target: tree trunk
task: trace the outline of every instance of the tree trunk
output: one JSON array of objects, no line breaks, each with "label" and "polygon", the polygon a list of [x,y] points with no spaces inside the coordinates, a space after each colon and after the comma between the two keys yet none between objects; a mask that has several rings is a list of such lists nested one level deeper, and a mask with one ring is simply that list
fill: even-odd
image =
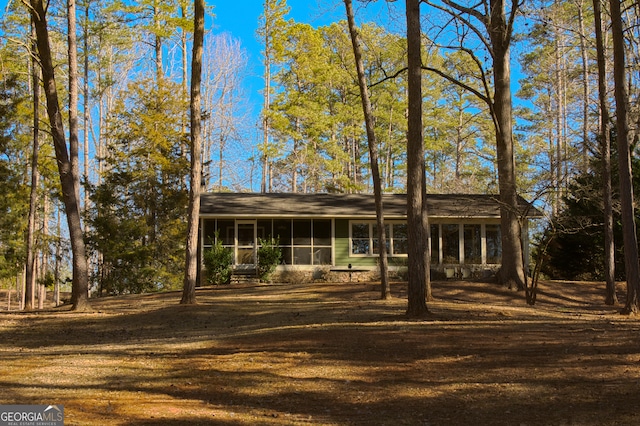
[{"label": "tree trunk", "polygon": [[[42,252],[38,275],[40,279],[38,301],[38,309],[44,309],[44,303],[46,300],[46,288],[45,283],[48,276],[50,263],[50,254],[49,250],[43,250]],[[50,236],[49,223],[49,217],[51,205],[50,197],[46,193],[43,201],[42,224],[42,234],[45,240]]]},{"label": "tree trunk", "polygon": [[425,290],[425,300],[428,302],[433,301],[431,282],[430,278],[431,256],[431,230],[428,218],[427,193],[426,161],[422,161],[422,227],[424,234],[422,256],[423,254]]},{"label": "tree trunk", "polygon": [[[90,120],[89,101],[90,97],[89,86],[89,44],[88,40],[89,36],[89,10],[91,2],[87,1],[85,6],[85,10],[83,30],[83,43],[84,57],[83,72],[84,76],[83,89],[83,146],[84,168],[84,180],[87,185],[89,182],[89,172],[90,168],[89,157],[89,132]],[[84,195],[84,201],[85,225],[84,229],[85,235],[88,231],[88,222],[86,219],[90,201],[89,195],[90,191],[85,190]]]},{"label": "tree trunk", "polygon": [[163,62],[162,55],[162,38],[160,34],[162,24],[160,20],[160,10],[157,2],[154,2],[153,9],[153,16],[155,31],[155,38],[154,43],[155,57],[156,73],[157,83],[160,83],[164,76],[162,62]]},{"label": "tree trunk", "polygon": [[563,66],[560,55],[560,49],[564,42],[560,40],[561,35],[558,27],[554,25],[554,36],[555,44],[554,48],[555,72],[555,92],[554,96],[556,101],[555,128],[555,156],[556,160],[555,179],[556,186],[554,189],[555,203],[559,212],[563,197],[563,183],[564,179],[563,172],[563,166],[566,162],[566,158],[563,158],[564,135],[563,130],[565,111],[563,102],[564,92],[563,76],[564,78]]},{"label": "tree trunk", "polygon": [[507,287],[521,290],[525,288],[520,229],[518,210],[514,152],[512,110],[510,83],[510,34],[508,34],[503,0],[491,0],[491,12],[490,23],[488,28],[493,48],[494,90],[494,117],[496,129],[497,145],[497,162],[500,199],[502,247],[502,265],[500,273],[500,280]]},{"label": "tree trunk", "polygon": [[589,114],[591,90],[589,76],[589,71],[588,48],[586,44],[587,37],[585,27],[585,20],[584,15],[585,1],[583,0],[579,0],[576,5],[578,10],[579,26],[580,32],[579,36],[580,40],[580,46],[583,69],[582,68],[583,88],[582,117],[583,121],[582,132],[582,158],[585,171],[588,169],[589,160],[589,152],[588,145],[590,125]]},{"label": "tree trunk", "polygon": [[[37,191],[39,179],[38,163],[39,145],[39,123],[40,119],[39,114],[40,92],[39,70],[37,62],[35,59],[35,52],[37,47],[33,44],[32,49],[33,54],[32,59],[33,102],[33,147],[31,167],[30,205],[29,210],[27,236],[27,241],[26,274],[25,299],[24,310],[29,311],[34,310],[34,292],[36,280],[35,267],[35,229],[37,205]],[[32,21],[32,32],[35,31]],[[32,37],[34,43],[36,37]]]},{"label": "tree trunk", "polygon": [[423,206],[423,193],[424,155],[422,121],[421,52],[420,0],[406,0],[407,38],[408,80],[408,123],[407,146],[407,211],[408,237],[408,300],[407,317],[420,317],[425,315],[429,312],[426,304],[425,259],[426,242],[423,218],[424,211]]},{"label": "tree trunk", "polygon": [[381,280],[381,299],[389,299],[391,295],[388,277],[388,265],[386,241],[386,233],[384,221],[384,213],[382,197],[382,187],[378,161],[378,148],[375,134],[373,113],[367,85],[361,49],[355,22],[353,9],[351,0],[344,0],[348,21],[349,30],[353,48],[364,115],[369,149],[371,170],[373,181],[378,233],[379,251],[379,264]]},{"label": "tree trunk", "polygon": [[268,14],[267,8],[269,7],[265,1],[265,24],[264,35],[265,51],[264,55],[265,59],[264,66],[264,79],[265,83],[263,113],[262,121],[263,141],[262,164],[261,193],[267,193],[267,182],[269,155],[268,157],[270,124],[269,123],[270,100],[271,84],[271,48],[270,43],[271,23]]},{"label": "tree trunk", "polygon": [[60,110],[53,65],[51,55],[49,37],[44,8],[42,0],[31,0],[31,11],[35,25],[44,86],[47,103],[47,111],[49,118],[61,183],[62,194],[66,212],[70,239],[73,256],[73,271],[72,300],[73,310],[85,310],[89,308],[88,297],[88,271],[85,247],[81,225],[78,192],[66,144],[64,127]]},{"label": "tree trunk", "polygon": [[630,152],[628,112],[629,104],[626,82],[626,70],[624,29],[619,0],[610,0],[610,8],[612,24],[612,29],[614,65],[614,79],[615,87],[617,139],[620,183],[620,193],[622,217],[626,280],[627,280],[627,297],[626,304],[621,313],[626,314],[637,314],[640,309],[639,301],[640,285],[640,269],[638,261],[638,251],[635,220],[634,219],[634,203]]},{"label": "tree trunk", "polygon": [[602,163],[603,194],[604,208],[604,238],[605,242],[604,253],[605,280],[606,284],[605,303],[610,306],[618,303],[616,292],[615,273],[615,250],[613,224],[611,169],[610,130],[610,120],[607,99],[607,77],[605,48],[602,25],[601,0],[593,0],[598,71],[599,121],[599,127]]},{"label": "tree trunk", "polygon": [[58,207],[56,210],[56,234],[55,245],[54,278],[54,304],[56,307],[60,305],[60,284],[61,280],[60,273],[61,247],[61,223],[60,210]]},{"label": "tree trunk", "polygon": [[79,203],[80,198],[79,191],[79,157],[78,102],[78,73],[77,50],[76,23],[76,7],[75,0],[67,0],[68,14],[68,39],[69,91],[69,154],[71,165],[71,172],[75,182],[76,197]]},{"label": "tree trunk", "polygon": [[72,184],[74,193],[73,197],[76,212],[73,225],[78,227],[75,235],[71,237],[73,246],[73,238],[77,239],[75,243],[78,250],[81,245],[82,259],[77,259],[78,267],[82,269],[83,278],[76,279],[76,257],[74,249],[74,277],[72,293],[72,302],[74,309],[83,310],[88,309],[88,264],[80,216],[80,197],[78,118],[78,74],[76,28],[76,0],[68,0],[68,50],[69,72],[69,158]]},{"label": "tree trunk", "polygon": [[195,288],[197,283],[198,269],[198,232],[200,201],[202,163],[201,154],[201,83],[204,28],[204,0],[194,0],[194,34],[191,77],[191,99],[190,103],[191,121],[191,148],[190,196],[189,203],[185,277],[181,304],[196,304]]}]

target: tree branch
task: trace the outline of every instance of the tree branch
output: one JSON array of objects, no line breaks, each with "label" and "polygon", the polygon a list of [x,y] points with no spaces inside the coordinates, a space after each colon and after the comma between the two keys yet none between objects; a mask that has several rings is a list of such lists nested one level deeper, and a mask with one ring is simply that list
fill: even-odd
[{"label": "tree branch", "polygon": [[507,41],[509,46],[511,44],[511,40],[513,35],[515,18],[517,14],[517,12],[524,3],[524,0],[511,0],[511,5],[512,5],[508,20],[507,27],[507,35],[508,39]]},{"label": "tree branch", "polygon": [[475,89],[463,82],[446,73],[441,70],[431,67],[422,65],[422,69],[436,74],[450,82],[470,92],[480,99],[486,103],[491,107],[491,102],[489,98],[476,89]]},{"label": "tree branch", "polygon": [[[470,7],[462,6],[462,5],[450,0],[442,0],[443,3],[461,13],[468,14],[483,22],[486,18],[486,16],[479,12],[474,8],[484,3],[484,1],[480,1],[476,4]],[[425,0],[426,3],[431,4],[430,0]]]},{"label": "tree branch", "polygon": [[[482,31],[468,19],[462,16],[463,12],[479,20],[483,25],[487,26],[487,17],[481,13],[474,9],[464,7],[448,0],[442,0],[445,4],[451,7],[451,9],[434,3],[430,0],[423,0],[424,3],[451,16],[453,19],[458,20],[465,26],[472,31],[490,53],[493,57],[493,51],[490,43],[484,35]],[[481,1],[478,5],[482,4]],[[456,13],[457,11],[461,13]]]},{"label": "tree branch", "polygon": [[401,74],[407,71],[409,67],[404,67],[402,68],[392,75],[387,75],[385,71],[383,70],[384,75],[385,73],[385,77],[377,82],[373,83],[367,87],[372,88],[385,82],[389,80],[392,80],[396,78]]}]

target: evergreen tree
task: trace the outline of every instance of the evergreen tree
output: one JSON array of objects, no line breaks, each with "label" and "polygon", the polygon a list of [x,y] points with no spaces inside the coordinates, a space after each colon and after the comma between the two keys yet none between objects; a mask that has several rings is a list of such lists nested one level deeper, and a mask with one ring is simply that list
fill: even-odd
[{"label": "evergreen tree", "polygon": [[26,253],[24,234],[26,227],[26,217],[28,210],[28,189],[22,165],[26,159],[25,153],[29,153],[28,144],[28,127],[21,123],[20,114],[21,104],[26,101],[25,93],[26,87],[21,86],[17,74],[1,74],[0,81],[0,279],[15,276],[22,268]]},{"label": "evergreen tree", "polygon": [[[565,207],[556,217],[546,230],[544,238],[551,239],[543,264],[543,272],[552,279],[585,280],[604,280],[606,276],[604,234],[602,223],[604,215],[603,190],[604,186],[601,175],[585,172],[579,176],[569,185],[568,194],[563,200]],[[625,280],[623,233],[619,201],[614,201],[614,215],[613,219],[616,260],[616,280]],[[632,161],[634,174],[633,186],[637,198],[640,194],[640,159],[634,157]],[[619,182],[616,164],[613,164],[612,185],[615,188],[619,187]],[[601,160],[595,156],[593,168]],[[636,221],[640,220],[640,216],[636,211]],[[536,252],[537,257],[544,254]]]},{"label": "evergreen tree", "polygon": [[94,231],[91,240],[94,249],[100,251],[103,260],[99,268],[97,279],[101,293],[113,294],[178,288],[182,282],[181,270],[184,266],[184,243],[186,211],[188,196],[183,184],[189,167],[181,151],[186,136],[181,132],[182,118],[185,104],[173,96],[180,87],[165,80],[157,88],[155,82],[148,80],[130,86],[131,98],[119,100],[110,122],[108,134],[112,143],[104,160],[107,168],[102,183],[95,188],[92,201],[95,206],[91,220]]}]

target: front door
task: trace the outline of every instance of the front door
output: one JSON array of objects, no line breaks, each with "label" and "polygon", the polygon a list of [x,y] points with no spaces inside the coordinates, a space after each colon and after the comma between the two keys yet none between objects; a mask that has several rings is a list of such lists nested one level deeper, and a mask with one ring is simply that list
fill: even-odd
[{"label": "front door", "polygon": [[257,262],[256,255],[256,243],[257,239],[256,230],[256,221],[237,221],[236,225],[237,229],[236,233],[237,237],[237,242],[236,263],[239,268],[254,268]]}]

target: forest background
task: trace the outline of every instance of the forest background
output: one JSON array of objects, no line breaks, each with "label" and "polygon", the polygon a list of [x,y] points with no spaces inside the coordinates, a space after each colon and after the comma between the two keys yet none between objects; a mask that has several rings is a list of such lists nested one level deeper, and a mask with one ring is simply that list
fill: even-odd
[{"label": "forest background", "polygon": [[[111,1],[79,1],[77,30],[80,83],[80,158],[83,225],[90,255],[93,290],[105,294],[175,289],[182,285],[188,189],[188,97],[192,10],[191,2]],[[250,2],[236,7],[238,16],[251,16],[249,3],[256,6],[255,40],[248,42],[216,29],[216,2],[210,1],[203,67],[203,189],[207,191],[372,192],[367,145],[350,41],[341,1],[314,3],[313,24],[305,23],[284,1]],[[600,171],[599,116],[593,3],[574,0],[523,3],[516,21],[517,39],[512,51],[516,159],[518,192],[548,214],[550,229],[565,229],[552,248],[547,273],[563,278],[602,278],[602,184]],[[483,91],[483,67],[488,61],[477,40],[477,55],[472,56],[452,42],[459,36],[473,38],[432,8],[421,16],[424,39],[423,62],[462,83],[457,85],[435,73],[423,73],[424,137],[428,192],[439,193],[498,193],[495,133],[487,106],[472,91]],[[25,233],[32,173],[34,113],[32,45],[28,11],[23,3],[15,1],[2,5],[0,60],[1,80],[0,149],[0,279],[4,288],[19,286],[26,259]],[[401,71],[406,61],[402,2],[358,2],[357,12],[375,117],[383,191],[406,192],[407,81]],[[39,282],[44,286],[65,280],[69,253],[54,154],[42,112],[38,163],[36,247]],[[47,12],[60,91],[66,98],[67,56],[66,3],[52,1]],[[637,122],[639,53],[635,26],[628,26],[626,42],[632,123]],[[627,23],[638,19],[637,5],[625,9]],[[246,49],[257,41],[261,54]],[[612,103],[613,81],[607,99]]]}]

